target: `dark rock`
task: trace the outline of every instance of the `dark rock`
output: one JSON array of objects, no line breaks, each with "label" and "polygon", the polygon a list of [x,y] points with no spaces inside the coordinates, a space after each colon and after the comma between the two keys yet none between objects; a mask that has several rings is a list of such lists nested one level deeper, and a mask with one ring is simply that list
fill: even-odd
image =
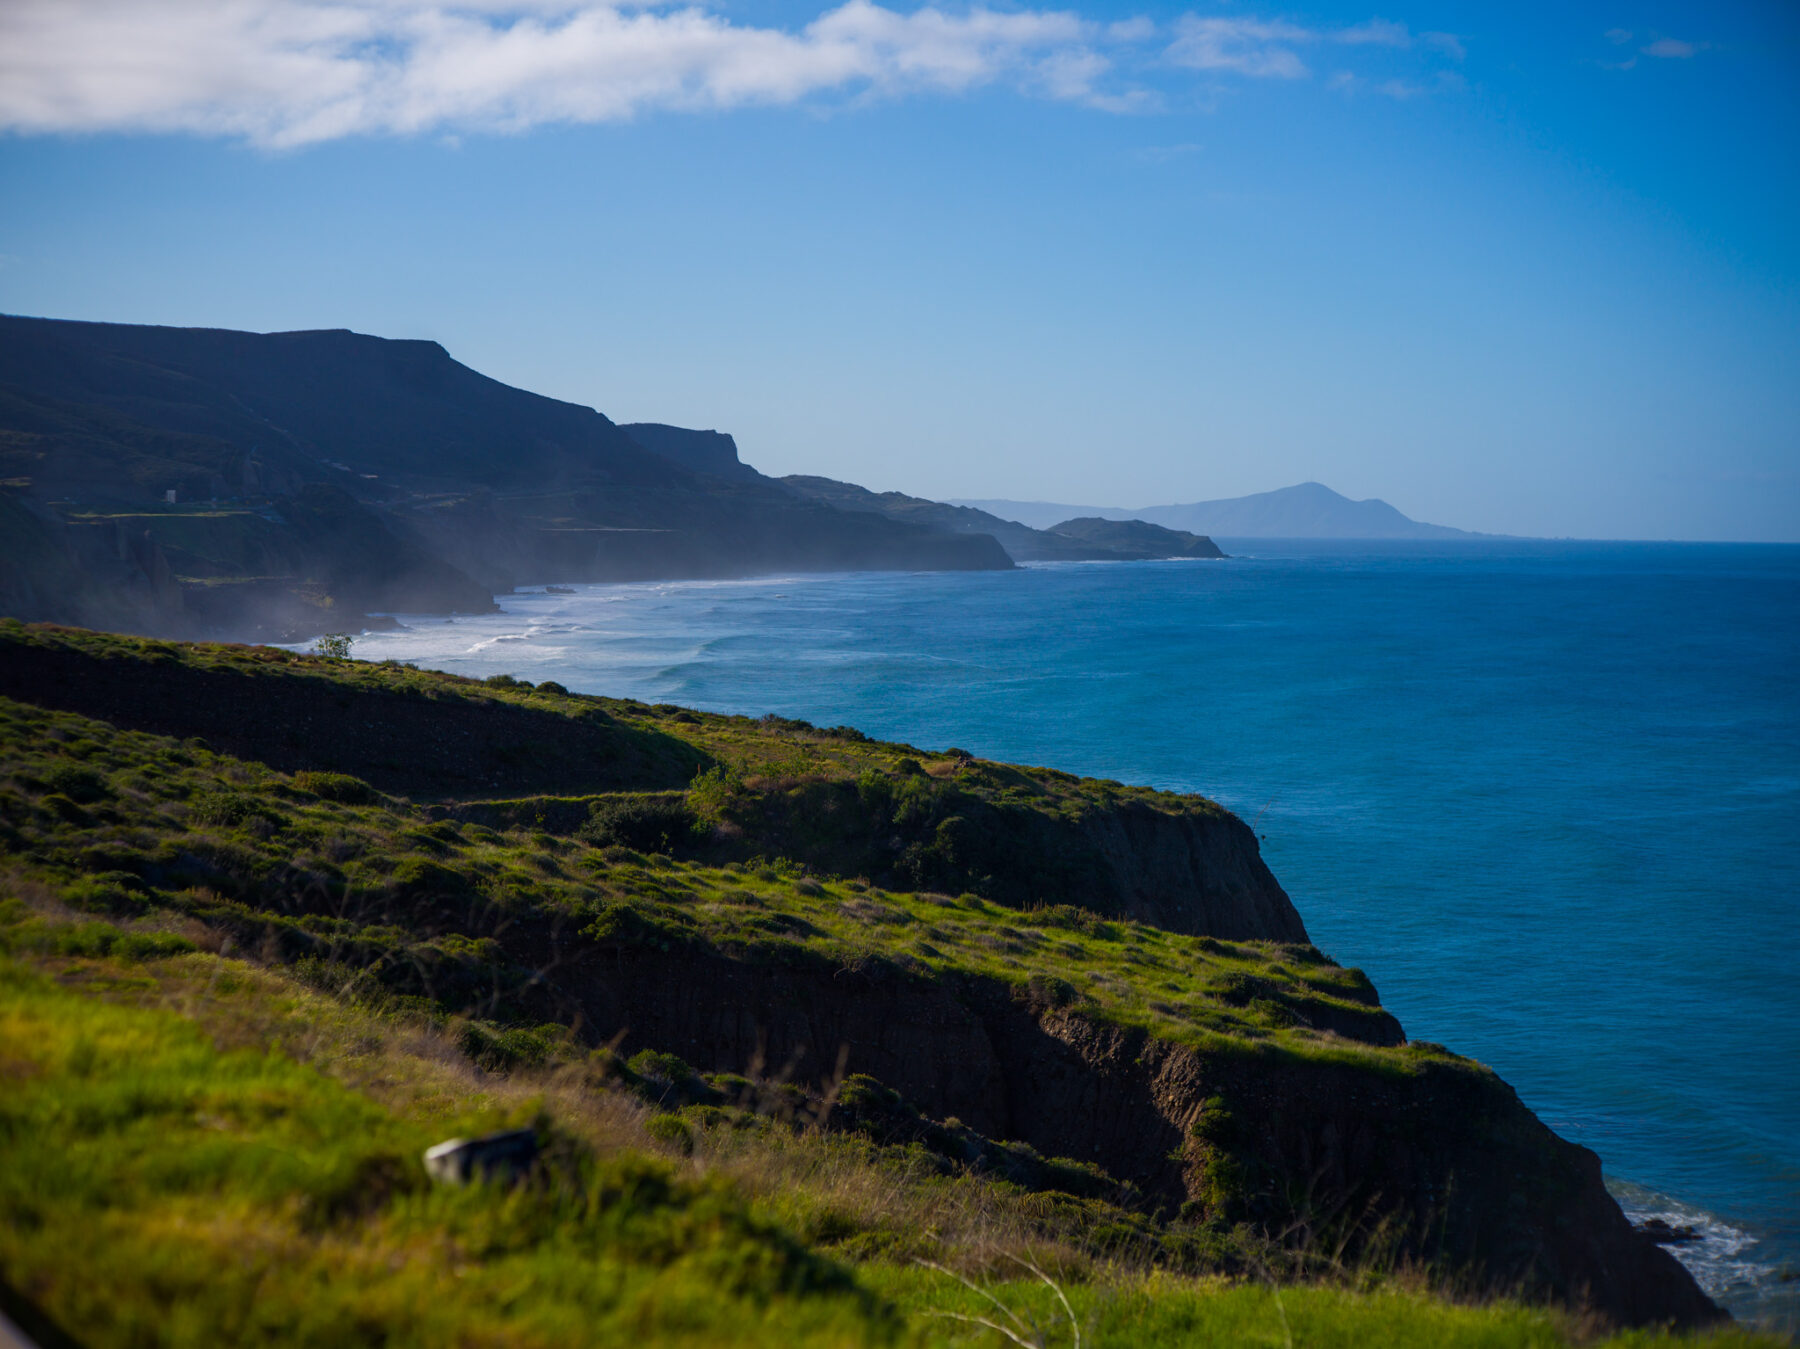
[{"label": "dark rock", "polygon": [[1672,1225],[1662,1218],[1650,1218],[1639,1224],[1637,1230],[1647,1236],[1658,1245],[1671,1245],[1691,1243],[1700,1239],[1701,1234],[1691,1225]]},{"label": "dark rock", "polygon": [[473,1139],[451,1139],[433,1146],[423,1154],[425,1168],[434,1180],[450,1184],[464,1184],[474,1179],[514,1182],[526,1175],[536,1160],[538,1145],[534,1130],[527,1128],[500,1132]]}]

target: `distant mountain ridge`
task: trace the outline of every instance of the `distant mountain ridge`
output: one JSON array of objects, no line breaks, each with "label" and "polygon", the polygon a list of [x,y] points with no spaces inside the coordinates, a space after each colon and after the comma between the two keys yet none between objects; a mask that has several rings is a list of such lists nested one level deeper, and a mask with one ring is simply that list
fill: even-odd
[{"label": "distant mountain ridge", "polygon": [[1029,526],[1046,529],[1075,515],[1119,521],[1134,519],[1212,537],[1239,538],[1442,539],[1481,537],[1468,531],[1412,520],[1380,498],[1354,501],[1317,482],[1308,483],[1237,498],[1128,509],[994,499],[955,499],[952,504],[983,510]]},{"label": "distant mountain ridge", "polygon": [[1180,531],[1139,523],[1135,529],[1112,526],[1112,521],[1068,519],[1053,529],[1036,529],[975,508],[938,502],[893,491],[877,493],[851,483],[809,475],[791,475],[776,481],[792,492],[842,510],[867,512],[952,533],[985,534],[997,539],[1014,561],[1137,561],[1183,556],[1223,557],[1211,540]]},{"label": "distant mountain ridge", "polygon": [[1011,569],[1013,562],[993,538],[857,514],[801,498],[739,463],[730,436],[648,424],[628,433],[595,410],[506,386],[459,363],[434,341],[396,341],[336,329],[272,334],[0,316],[0,614],[175,636],[290,637],[365,623],[367,612],[464,612],[491,609],[493,594],[524,582],[732,577],[780,571]]}]

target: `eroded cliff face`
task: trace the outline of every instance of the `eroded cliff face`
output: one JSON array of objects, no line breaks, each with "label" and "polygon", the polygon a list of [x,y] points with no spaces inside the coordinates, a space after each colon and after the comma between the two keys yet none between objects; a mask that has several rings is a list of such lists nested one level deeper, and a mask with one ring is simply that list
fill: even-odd
[{"label": "eroded cliff face", "polygon": [[1134,801],[1084,813],[1077,825],[1082,836],[1104,861],[1122,915],[1173,931],[1209,935],[1230,940],[1261,939],[1295,943],[1310,942],[1301,916],[1262,858],[1254,832],[1240,819],[1230,813],[1168,812]]},{"label": "eroded cliff face", "polygon": [[1239,818],[1203,798],[1162,796],[1153,801],[1126,796],[1048,808],[991,793],[991,780],[1012,770],[984,763],[953,779],[922,785],[917,793],[870,792],[867,783],[812,781],[785,788],[777,785],[743,793],[732,806],[730,818],[753,849],[771,849],[828,875],[861,875],[891,888],[974,894],[1019,910],[1068,903],[1101,915],[1138,920],[1174,932],[1235,940],[1310,941],[1300,915],[1261,857],[1254,833]]},{"label": "eroded cliff face", "polygon": [[780,965],[622,947],[593,954],[561,981],[597,1039],[676,1052],[703,1071],[759,1071],[825,1089],[840,1071],[875,1076],[929,1116],[955,1118],[992,1137],[1028,1142],[1042,1154],[1091,1162],[1136,1187],[1153,1209],[1248,1223],[1273,1236],[1361,1258],[1428,1263],[1474,1290],[1542,1297],[1594,1310],[1619,1324],[1703,1324],[1722,1315],[1674,1258],[1634,1230],[1604,1188],[1596,1155],[1553,1134],[1490,1071],[1447,1054],[1423,1049],[1388,1067],[1222,1045],[1206,1048],[1170,1043],[980,980],[930,981],[883,963],[831,970],[806,960]]}]

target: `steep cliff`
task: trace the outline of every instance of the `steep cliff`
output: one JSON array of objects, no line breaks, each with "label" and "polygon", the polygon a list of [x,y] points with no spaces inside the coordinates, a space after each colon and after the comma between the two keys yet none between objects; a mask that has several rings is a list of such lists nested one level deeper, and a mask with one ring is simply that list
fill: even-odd
[{"label": "steep cliff", "polygon": [[560,981],[600,1039],[623,1033],[626,1052],[645,1045],[672,1049],[700,1068],[739,1072],[752,1061],[791,1065],[790,1074],[824,1090],[840,1072],[872,1075],[932,1118],[953,1117],[987,1135],[1026,1142],[1045,1156],[1090,1161],[1136,1190],[1153,1210],[1199,1223],[1246,1223],[1298,1248],[1328,1252],[1345,1261],[1418,1262],[1452,1273],[1470,1293],[1516,1293],[1589,1307],[1622,1324],[1704,1324],[1720,1314],[1673,1257],[1632,1228],[1603,1186],[1598,1157],[1555,1136],[1490,1070],[1431,1047],[1408,1050],[1393,1063],[1332,1062],[1233,1045],[1187,1046],[984,980],[927,980],[893,968],[739,962],[628,945],[605,951]]},{"label": "steep cliff", "polygon": [[[765,1115],[829,1124],[832,1102],[850,1092],[840,1127],[904,1148],[909,1128],[927,1154],[892,1158],[896,1175],[942,1174],[975,1184],[995,1171],[1033,1192],[1029,1212],[1075,1212],[1099,1193],[1112,1216],[1062,1229],[1087,1257],[1243,1273],[1252,1257],[1294,1279],[1330,1268],[1419,1268],[1442,1286],[1557,1301],[1620,1323],[1700,1325],[1719,1315],[1681,1266],[1627,1223],[1601,1184],[1597,1158],[1549,1131],[1488,1068],[1405,1037],[1366,977],[1315,950],[1243,825],[1211,802],[903,746],[778,718],[723,717],[520,684],[226,646],[186,646],[0,622],[0,830],[13,888],[53,918],[75,911],[134,926],[124,935],[74,934],[69,943],[188,941],[241,951],[367,1005],[411,1009],[501,1066],[559,1056],[571,1073],[633,1062],[679,1104],[696,1069],[710,1072]],[[664,1133],[751,1125],[722,1111],[672,1122]],[[1134,1255],[1107,1236],[1129,1218]],[[701,1085],[692,1100],[727,1100],[726,1086]]]}]

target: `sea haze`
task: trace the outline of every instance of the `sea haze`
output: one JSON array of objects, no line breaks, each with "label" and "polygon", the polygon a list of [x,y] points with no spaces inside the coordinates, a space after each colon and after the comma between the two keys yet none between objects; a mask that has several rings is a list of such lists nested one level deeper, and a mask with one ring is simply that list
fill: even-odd
[{"label": "sea haze", "polygon": [[1800,904],[1800,547],[1495,542],[1290,543],[1225,539],[1230,561],[1049,564],[1014,572],[806,576],[744,582],[598,586],[506,597],[500,615],[454,620],[406,618],[407,630],[362,638],[356,653],[477,675],[505,672],[586,691],[855,725],[874,735],[1215,796],[1250,821],[1320,947],[1367,970],[1412,1037],[1440,1041],[1493,1065],[1557,1131],[1596,1150],[1628,1208],[1700,1224],[1707,1239],[1679,1252],[1738,1314],[1794,1325],[1797,1286],[1778,1275],[1800,1263],[1800,996],[1792,950]]}]

